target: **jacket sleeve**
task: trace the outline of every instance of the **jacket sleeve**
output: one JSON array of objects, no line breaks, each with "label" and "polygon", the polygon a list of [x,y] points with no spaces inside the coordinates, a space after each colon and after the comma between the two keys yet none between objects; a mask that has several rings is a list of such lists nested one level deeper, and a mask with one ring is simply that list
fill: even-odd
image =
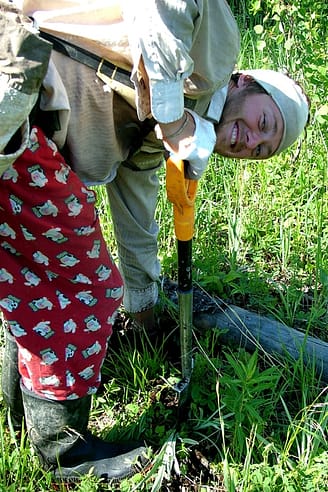
[{"label": "jacket sleeve", "polygon": [[[131,0],[124,3],[124,16],[129,25],[129,39],[134,65],[132,77],[137,89],[137,102],[139,118],[144,119],[151,113],[156,120],[162,123],[168,123],[178,120],[182,115],[184,107],[183,84],[184,80],[192,74],[194,65],[190,52],[195,32],[195,24],[200,15],[200,2],[189,0],[178,2],[174,0]],[[147,91],[149,95],[147,101]]]}]

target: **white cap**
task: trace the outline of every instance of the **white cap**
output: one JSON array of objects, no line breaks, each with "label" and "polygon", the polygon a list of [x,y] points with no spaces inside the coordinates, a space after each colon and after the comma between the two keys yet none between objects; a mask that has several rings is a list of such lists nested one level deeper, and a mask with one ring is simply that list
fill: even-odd
[{"label": "white cap", "polygon": [[241,70],[242,73],[252,76],[257,83],[263,87],[272,98],[280,111],[283,120],[284,128],[282,138],[275,154],[280,153],[295,142],[304,129],[308,120],[309,112],[309,105],[307,99],[300,86],[288,76],[280,72],[262,69],[256,69],[254,70]]}]

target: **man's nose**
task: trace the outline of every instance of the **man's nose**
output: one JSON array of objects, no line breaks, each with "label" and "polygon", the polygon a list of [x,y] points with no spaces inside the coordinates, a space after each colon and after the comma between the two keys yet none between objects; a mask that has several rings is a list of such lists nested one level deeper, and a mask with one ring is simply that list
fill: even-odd
[{"label": "man's nose", "polygon": [[249,130],[246,134],[245,143],[247,148],[254,150],[261,142],[261,137],[258,132],[250,131]]}]

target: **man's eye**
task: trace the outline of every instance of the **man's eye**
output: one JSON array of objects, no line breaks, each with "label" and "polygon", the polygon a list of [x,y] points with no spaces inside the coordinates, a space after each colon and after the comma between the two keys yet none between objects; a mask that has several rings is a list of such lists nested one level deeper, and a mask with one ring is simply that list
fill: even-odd
[{"label": "man's eye", "polygon": [[255,152],[255,156],[258,157],[260,156],[261,152],[261,145],[258,145],[256,148]]},{"label": "man's eye", "polygon": [[262,121],[260,127],[261,125],[261,130],[264,131],[266,126],[266,117],[264,113]]}]

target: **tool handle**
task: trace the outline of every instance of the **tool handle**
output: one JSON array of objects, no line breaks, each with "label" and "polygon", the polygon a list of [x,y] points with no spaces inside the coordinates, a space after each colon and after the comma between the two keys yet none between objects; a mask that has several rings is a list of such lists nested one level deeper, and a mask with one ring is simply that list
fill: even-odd
[{"label": "tool handle", "polygon": [[181,241],[188,241],[192,239],[194,233],[195,211],[195,200],[198,181],[196,180],[190,180],[185,178],[185,162],[179,159],[169,157],[166,163],[166,186],[167,196],[169,200],[173,205],[174,218],[174,222],[176,238]]}]

